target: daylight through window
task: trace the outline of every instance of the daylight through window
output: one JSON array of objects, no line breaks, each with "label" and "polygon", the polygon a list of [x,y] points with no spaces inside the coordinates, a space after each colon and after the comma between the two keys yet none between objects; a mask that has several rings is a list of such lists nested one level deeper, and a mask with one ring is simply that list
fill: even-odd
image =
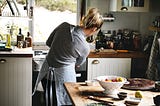
[{"label": "daylight through window", "polygon": [[48,37],[53,30],[61,23],[64,22],[68,22],[75,25],[76,23],[77,0],[36,0],[35,2],[33,23],[34,29],[34,33],[33,38],[34,36],[34,42],[45,42]]}]

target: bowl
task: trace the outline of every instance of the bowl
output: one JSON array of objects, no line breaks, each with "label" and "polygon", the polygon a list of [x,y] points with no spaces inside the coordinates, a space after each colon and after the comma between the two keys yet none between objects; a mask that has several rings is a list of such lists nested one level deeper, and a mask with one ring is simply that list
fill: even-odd
[{"label": "bowl", "polygon": [[159,90],[160,92],[160,81],[156,81],[155,84],[155,88]]},{"label": "bowl", "polygon": [[125,92],[120,92],[117,94],[120,100],[122,100],[126,98],[127,97],[127,93]]},{"label": "bowl", "polygon": [[153,97],[154,104],[157,106],[160,106],[160,95],[156,95],[158,96]]},{"label": "bowl", "polygon": [[96,85],[96,81],[92,80],[86,80],[85,82],[87,86],[95,86]]},{"label": "bowl", "polygon": [[109,95],[116,94],[118,93],[118,89],[120,89],[123,85],[128,83],[126,78],[119,76],[100,76],[96,78],[96,79],[102,87],[103,89],[104,87],[104,93]]},{"label": "bowl", "polygon": [[129,97],[131,98],[127,98],[125,101],[126,106],[135,106],[136,104],[136,106],[141,102],[141,98]]}]

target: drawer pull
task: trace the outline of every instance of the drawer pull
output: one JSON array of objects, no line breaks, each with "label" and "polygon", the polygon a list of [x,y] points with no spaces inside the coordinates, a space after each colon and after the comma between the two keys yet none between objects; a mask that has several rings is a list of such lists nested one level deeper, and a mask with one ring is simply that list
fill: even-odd
[{"label": "drawer pull", "polygon": [[7,61],[4,59],[0,59],[0,63],[5,63]]},{"label": "drawer pull", "polygon": [[92,64],[99,64],[100,63],[99,60],[94,60],[93,59]]}]

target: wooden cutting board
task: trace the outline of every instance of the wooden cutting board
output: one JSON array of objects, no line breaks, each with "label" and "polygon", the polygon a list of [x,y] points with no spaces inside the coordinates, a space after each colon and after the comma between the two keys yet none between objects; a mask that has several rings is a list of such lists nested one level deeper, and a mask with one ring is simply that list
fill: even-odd
[{"label": "wooden cutting board", "polygon": [[155,86],[155,82],[151,80],[142,78],[129,78],[131,79],[127,79],[129,83],[130,84],[124,84],[122,88],[132,90],[149,90],[154,88]]}]

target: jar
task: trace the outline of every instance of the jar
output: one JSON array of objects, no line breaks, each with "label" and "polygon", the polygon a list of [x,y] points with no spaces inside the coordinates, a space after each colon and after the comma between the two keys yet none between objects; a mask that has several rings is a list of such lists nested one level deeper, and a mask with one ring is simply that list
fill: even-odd
[{"label": "jar", "polygon": [[134,50],[138,51],[139,50],[141,49],[141,39],[140,34],[135,34],[137,33],[133,34],[133,46]]}]

